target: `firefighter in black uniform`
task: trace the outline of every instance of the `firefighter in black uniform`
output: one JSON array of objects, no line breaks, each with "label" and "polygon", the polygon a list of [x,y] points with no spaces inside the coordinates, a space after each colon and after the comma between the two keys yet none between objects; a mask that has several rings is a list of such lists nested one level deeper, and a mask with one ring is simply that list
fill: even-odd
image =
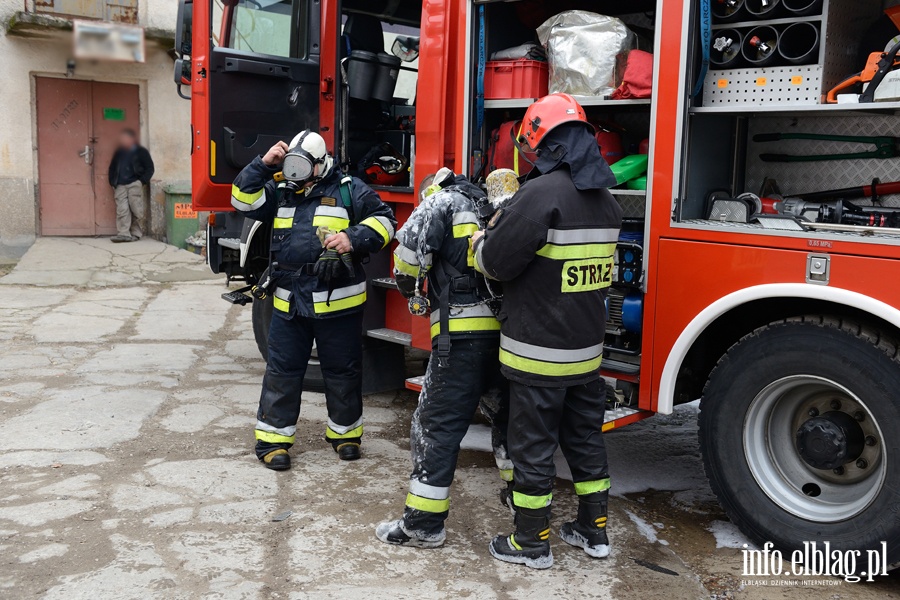
[{"label": "firefighter in black uniform", "polygon": [[[422,200],[398,234],[399,244],[394,253],[395,275],[399,289],[410,301],[410,312],[424,316],[430,307],[432,352],[418,406],[411,423],[410,442],[413,466],[404,514],[401,519],[381,523],[376,529],[377,538],[386,543],[426,548],[440,547],[445,541],[444,523],[449,511],[449,489],[453,479],[461,443],[481,399],[483,409],[492,421],[494,453],[502,481],[511,481],[514,472],[505,445],[508,404],[508,390],[498,362],[500,324],[495,316],[495,307],[483,277],[474,270],[470,236],[479,229],[478,212],[489,205],[484,193],[466,179],[444,168],[433,177],[427,177],[422,185]],[[421,297],[427,275],[428,298]]]},{"label": "firefighter in black uniform", "polygon": [[393,237],[396,223],[392,212],[369,187],[356,178],[342,177],[319,134],[304,130],[288,145],[280,141],[263,156],[255,158],[237,177],[232,188],[232,205],[249,218],[273,224],[270,272],[258,285],[262,292],[273,295],[274,312],[268,336],[268,359],[257,416],[256,435],[256,455],[269,469],[284,470],[291,468],[288,450],[293,444],[300,410],[302,383],[315,340],[324,379],[328,419],[325,436],[343,461],[359,458],[362,432],[361,357],[362,312],[366,298],[366,278],[359,260],[386,247]]},{"label": "firefighter in black uniform", "polygon": [[592,557],[607,557],[609,550],[606,528],[609,483],[607,459],[601,432],[605,406],[605,385],[599,374],[606,322],[605,297],[611,281],[615,250],[623,212],[606,188],[615,184],[615,178],[602,158],[582,107],[568,94],[550,94],[528,107],[518,143],[538,153],[535,169],[518,192],[493,218],[483,235],[474,236],[477,270],[504,283],[500,356],[503,372],[510,380],[509,450],[514,466],[515,533],[494,538],[489,549],[497,559],[547,569],[553,562],[548,538],[553,484],[555,477],[553,454],[560,445],[572,473],[579,504],[577,520],[562,525],[560,535],[564,541],[583,548]]}]

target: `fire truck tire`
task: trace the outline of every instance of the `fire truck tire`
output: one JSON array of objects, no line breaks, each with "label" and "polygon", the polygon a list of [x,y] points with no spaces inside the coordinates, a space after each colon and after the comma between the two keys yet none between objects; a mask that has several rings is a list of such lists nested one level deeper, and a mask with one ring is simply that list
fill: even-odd
[{"label": "fire truck tire", "polygon": [[[268,360],[268,334],[273,310],[274,310],[271,296],[263,301],[253,300],[252,305],[252,327],[256,343],[261,356],[264,360]],[[315,346],[312,357],[309,362],[304,380],[304,390],[315,392],[324,392],[324,379],[322,375],[320,364],[317,358]]]},{"label": "fire truck tire", "polygon": [[[783,552],[804,549],[804,542],[815,542],[820,550],[827,541],[832,549],[881,549],[881,542],[886,542],[889,566],[900,562],[900,486],[900,398],[900,359],[897,342],[880,330],[838,317],[803,316],[769,324],[748,335],[731,347],[714,368],[703,392],[699,419],[700,443],[706,473],[713,490],[732,522],[760,548],[768,541]],[[866,554],[861,554],[860,565],[865,568]]]}]

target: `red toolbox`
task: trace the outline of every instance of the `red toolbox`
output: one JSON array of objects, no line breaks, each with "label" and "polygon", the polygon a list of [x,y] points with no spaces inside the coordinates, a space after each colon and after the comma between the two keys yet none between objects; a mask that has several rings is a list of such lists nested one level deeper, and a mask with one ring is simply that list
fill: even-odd
[{"label": "red toolbox", "polygon": [[484,87],[486,99],[539,98],[548,94],[549,71],[547,62],[530,60],[515,60],[513,61],[490,61],[486,63],[485,68]]}]

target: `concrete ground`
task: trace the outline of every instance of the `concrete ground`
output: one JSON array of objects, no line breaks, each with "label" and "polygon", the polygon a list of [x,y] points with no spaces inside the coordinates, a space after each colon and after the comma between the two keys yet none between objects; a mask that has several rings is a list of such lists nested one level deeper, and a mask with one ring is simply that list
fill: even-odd
[{"label": "concrete ground", "polygon": [[[741,537],[717,506],[704,480],[696,442],[696,407],[692,406],[608,434],[614,493],[610,521],[613,555],[597,562],[553,537],[555,568],[540,572],[496,562],[486,551],[490,536],[510,530],[510,516],[497,502],[498,481],[491,456],[484,451],[486,427],[475,425],[467,438],[454,485],[446,547],[429,551],[390,547],[375,540],[372,529],[380,521],[401,514],[409,465],[407,431],[416,395],[403,391],[366,398],[364,460],[341,464],[324,441],[325,403],[321,394],[305,395],[292,471],[278,474],[260,466],[252,453],[254,414],[264,367],[252,338],[249,308],[234,307],[219,299],[225,281],[209,275],[200,257],[151,240],[115,246],[106,239],[43,239],[0,282],[0,588],[0,598],[136,599],[479,598],[517,599],[582,598],[664,599],[679,598],[900,598],[896,575],[872,584],[829,583],[777,588],[741,583]],[[554,528],[575,509],[571,485],[559,480]]]}]

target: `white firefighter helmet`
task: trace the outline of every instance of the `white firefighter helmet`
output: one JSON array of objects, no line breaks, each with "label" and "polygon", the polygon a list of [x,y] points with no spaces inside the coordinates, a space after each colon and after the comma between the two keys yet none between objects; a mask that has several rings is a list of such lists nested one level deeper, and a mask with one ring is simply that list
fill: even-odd
[{"label": "white firefighter helmet", "polygon": [[422,200],[441,190],[445,186],[452,185],[456,176],[450,168],[443,167],[434,174],[426,176],[420,185],[420,199]]},{"label": "white firefighter helmet", "polygon": [[519,182],[515,172],[511,169],[503,168],[492,171],[486,178],[485,183],[488,200],[492,203],[495,208],[498,208],[505,202],[514,196],[519,188]]},{"label": "white firefighter helmet", "polygon": [[289,150],[284,159],[282,171],[284,176],[288,181],[303,182],[319,179],[332,167],[333,160],[328,154],[324,139],[317,133],[305,130],[296,135],[289,144]]}]

